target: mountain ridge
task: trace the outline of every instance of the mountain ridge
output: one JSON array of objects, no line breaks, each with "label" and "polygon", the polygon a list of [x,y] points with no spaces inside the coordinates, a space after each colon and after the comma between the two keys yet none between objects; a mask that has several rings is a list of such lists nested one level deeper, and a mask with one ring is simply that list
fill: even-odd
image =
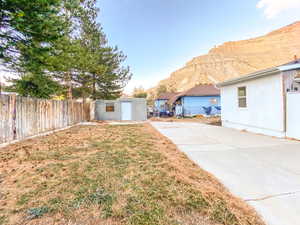
[{"label": "mountain ridge", "polygon": [[157,87],[161,85],[166,86],[168,90],[184,91],[198,84],[209,84],[221,82],[225,80],[248,74],[255,71],[279,65],[293,60],[294,56],[296,55],[300,56],[300,20],[258,37],[237,41],[229,41],[222,44],[209,50],[207,54],[198,56],[193,58],[189,61],[181,68],[171,73],[169,77],[159,82],[157,86],[148,91],[154,93]]}]

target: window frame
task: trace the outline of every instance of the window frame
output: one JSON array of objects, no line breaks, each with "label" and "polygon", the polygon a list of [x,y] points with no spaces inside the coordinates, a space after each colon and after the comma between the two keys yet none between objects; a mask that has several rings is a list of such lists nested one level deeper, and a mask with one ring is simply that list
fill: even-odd
[{"label": "window frame", "polygon": [[209,100],[210,104],[213,105],[218,105],[218,101],[217,97],[211,97]]},{"label": "window frame", "polygon": [[[115,103],[105,103],[105,111],[106,113],[110,113],[115,112]],[[112,109],[109,109],[110,108]]]},{"label": "window frame", "polygon": [[[238,100],[238,107],[241,109],[246,109],[248,107],[247,94],[247,86],[241,86],[237,88]],[[244,94],[244,95],[239,94],[241,93],[241,89],[245,89],[243,90]]]}]

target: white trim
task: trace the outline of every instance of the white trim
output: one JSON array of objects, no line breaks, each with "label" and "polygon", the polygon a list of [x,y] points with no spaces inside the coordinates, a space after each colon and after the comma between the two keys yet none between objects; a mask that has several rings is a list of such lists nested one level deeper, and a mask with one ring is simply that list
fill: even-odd
[{"label": "white trim", "polygon": [[296,63],[298,64],[287,65],[276,67],[281,71],[286,71],[290,70],[299,69],[300,67],[300,63]]},{"label": "white trim", "polygon": [[267,76],[273,75],[280,72],[281,71],[277,69],[279,68],[271,68],[266,70],[260,71],[253,73],[247,75],[241,76],[237,78],[230,79],[221,83],[217,84],[217,87],[221,88],[222,87],[231,85],[255,79]]},{"label": "white trim", "polygon": [[275,73],[281,72],[298,69],[300,69],[300,63],[296,63],[296,64],[285,65],[262,70],[246,75],[231,79],[228,80],[217,84],[217,87],[221,87],[230,85],[254,79],[267,76],[277,74]]}]

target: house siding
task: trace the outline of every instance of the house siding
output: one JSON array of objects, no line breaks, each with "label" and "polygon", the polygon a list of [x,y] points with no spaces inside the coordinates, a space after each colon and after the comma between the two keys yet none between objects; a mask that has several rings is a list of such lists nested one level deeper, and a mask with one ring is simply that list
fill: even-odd
[{"label": "house siding", "polygon": [[166,104],[168,100],[162,99],[157,99],[159,100],[155,100],[154,106],[155,106],[156,111],[161,112],[166,112],[167,109]]},{"label": "house siding", "polygon": [[[233,128],[279,137],[285,137],[285,124],[284,119],[285,115],[284,111],[283,80],[281,73],[277,73],[277,74],[243,82],[227,86],[221,88],[221,99],[222,113],[221,117],[223,126]],[[238,108],[238,87],[242,87],[246,85],[247,91],[247,108]]]},{"label": "house siding", "polygon": [[288,93],[287,96],[287,129],[286,136],[289,138],[300,140],[300,133],[299,124],[300,106],[299,102],[300,100],[300,93],[298,92],[294,92],[292,93]]},{"label": "house siding", "polygon": [[[184,116],[203,115],[205,114],[203,107],[207,107],[212,106],[212,110],[211,115],[220,114],[220,111],[215,108],[214,106],[220,106],[221,102],[220,96],[185,96],[183,97],[182,98],[183,110]],[[214,97],[217,101],[217,104],[212,104],[211,100],[213,99]]]}]

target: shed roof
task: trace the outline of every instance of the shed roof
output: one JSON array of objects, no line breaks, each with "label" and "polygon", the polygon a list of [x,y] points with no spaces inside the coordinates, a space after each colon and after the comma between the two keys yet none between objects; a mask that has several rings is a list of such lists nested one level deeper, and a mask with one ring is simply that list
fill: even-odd
[{"label": "shed roof", "polygon": [[283,71],[287,71],[291,70],[298,69],[300,68],[300,60],[295,60],[288,63],[278,66],[262,70],[257,71],[246,75],[231,79],[225,81],[217,84],[217,87],[222,87],[246,81],[263,77],[275,74]]},{"label": "shed roof", "polygon": [[163,93],[159,95],[156,99],[157,100],[168,100],[174,96],[178,94],[178,92],[173,93],[169,92],[167,93]]},{"label": "shed roof", "polygon": [[172,97],[168,102],[168,104],[172,104],[177,101],[180,97],[189,96],[200,96],[198,97],[205,96],[213,96],[220,95],[220,90],[217,88],[212,84],[206,84],[204,85],[198,85],[184,92],[182,92]]}]

